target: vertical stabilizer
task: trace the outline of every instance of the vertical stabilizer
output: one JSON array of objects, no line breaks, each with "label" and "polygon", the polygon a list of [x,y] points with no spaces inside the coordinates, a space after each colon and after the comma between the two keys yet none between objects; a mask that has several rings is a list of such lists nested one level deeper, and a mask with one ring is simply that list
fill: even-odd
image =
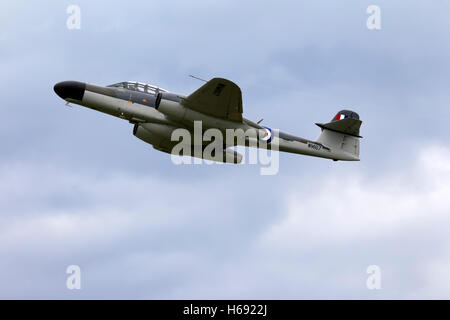
[{"label": "vertical stabilizer", "polygon": [[317,125],[323,130],[317,141],[333,149],[338,152],[342,151],[358,158],[359,160],[359,149],[360,137],[359,132],[362,122],[359,118],[358,114],[349,110],[342,110],[336,114],[330,122],[325,124],[317,123]]}]

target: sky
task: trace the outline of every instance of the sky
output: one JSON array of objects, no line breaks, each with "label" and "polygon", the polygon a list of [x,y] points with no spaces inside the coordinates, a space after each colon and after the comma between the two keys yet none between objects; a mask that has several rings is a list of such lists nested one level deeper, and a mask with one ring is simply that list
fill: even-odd
[{"label": "sky", "polygon": [[[448,76],[450,72],[449,1],[350,0],[346,1],[159,1],[2,1],[0,5],[0,112],[0,299],[450,299],[450,152]],[[130,80],[150,83],[180,94],[190,94],[203,84],[189,74],[203,78],[224,77],[238,84],[242,90],[244,117],[305,138],[316,139],[321,131],[313,123],[329,121],[341,108],[357,111],[362,119],[361,162],[342,162],[282,153],[277,175],[262,176],[258,165],[174,165],[168,156],[133,136],[130,123],[80,106],[67,107],[52,89],[57,81],[74,80],[104,85]],[[380,6],[381,30],[369,30],[366,25],[369,5]],[[81,289],[68,290],[66,283],[69,265],[80,266]],[[67,9],[71,4],[80,7],[80,29],[67,29]],[[381,288],[369,289],[367,268],[376,265],[379,269]]]}]

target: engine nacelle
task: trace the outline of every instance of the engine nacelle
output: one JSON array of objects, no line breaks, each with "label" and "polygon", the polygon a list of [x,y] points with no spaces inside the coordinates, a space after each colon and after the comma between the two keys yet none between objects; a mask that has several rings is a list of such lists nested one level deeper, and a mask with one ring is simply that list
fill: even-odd
[{"label": "engine nacelle", "polygon": [[185,116],[186,110],[184,106],[178,102],[162,98],[162,94],[159,94],[156,101],[155,106],[156,109],[160,112],[174,120],[182,122]]},{"label": "engine nacelle", "polygon": [[[172,132],[178,128],[167,124],[149,123],[145,123],[143,124],[137,124],[134,126],[133,133],[136,137],[152,145],[156,149],[170,154],[175,146],[179,144],[179,141],[171,141]],[[177,152],[174,149],[176,155],[185,156],[189,156],[221,162],[234,163],[240,163],[242,160],[242,155],[233,150],[227,149],[220,150],[220,156],[216,156],[215,154],[210,155],[209,152],[204,152],[207,145],[203,145],[200,151],[195,149],[192,144],[189,144],[184,147],[177,148],[182,152]]]},{"label": "engine nacelle", "polygon": [[177,142],[172,142],[171,139],[172,132],[177,129],[176,127],[164,124],[152,123],[145,123],[143,124],[137,124],[134,126],[133,133],[136,137],[150,144],[151,144],[157,148],[170,149]]}]

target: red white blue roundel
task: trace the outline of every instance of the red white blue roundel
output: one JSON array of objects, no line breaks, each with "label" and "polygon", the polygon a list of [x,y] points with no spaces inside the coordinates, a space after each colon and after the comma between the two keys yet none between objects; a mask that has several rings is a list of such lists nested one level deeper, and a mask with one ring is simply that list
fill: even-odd
[{"label": "red white blue roundel", "polygon": [[335,120],[341,120],[347,118],[348,118],[348,116],[344,114],[338,113],[336,116]]},{"label": "red white blue roundel", "polygon": [[271,142],[272,140],[272,130],[270,128],[266,127],[264,127],[265,133],[263,137],[260,139],[264,141]]}]

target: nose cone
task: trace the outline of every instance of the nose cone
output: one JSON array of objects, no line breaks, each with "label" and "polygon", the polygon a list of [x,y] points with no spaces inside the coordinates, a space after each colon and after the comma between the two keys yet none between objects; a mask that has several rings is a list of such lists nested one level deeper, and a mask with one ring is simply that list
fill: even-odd
[{"label": "nose cone", "polygon": [[82,82],[72,81],[65,81],[55,84],[54,89],[55,93],[60,97],[65,100],[66,99],[72,99],[81,101],[83,98],[86,86],[86,84]]}]

